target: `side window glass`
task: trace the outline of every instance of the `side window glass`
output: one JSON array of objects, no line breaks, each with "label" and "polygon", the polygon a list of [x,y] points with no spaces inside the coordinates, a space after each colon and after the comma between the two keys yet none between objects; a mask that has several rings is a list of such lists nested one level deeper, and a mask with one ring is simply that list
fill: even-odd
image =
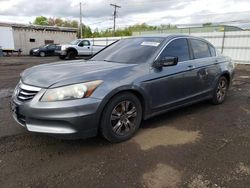
[{"label": "side window glass", "polygon": [[55,49],[55,45],[51,45],[47,47],[49,48],[47,49],[53,49],[51,50]]},{"label": "side window glass", "polygon": [[178,39],[174,40],[167,45],[165,49],[161,53],[159,58],[161,59],[167,57],[178,57],[178,62],[190,60],[190,58],[188,46],[187,39],[183,38],[180,39]]},{"label": "side window glass", "polygon": [[90,46],[90,42],[86,40],[87,41],[83,41],[83,45],[86,46]]},{"label": "side window glass", "polygon": [[216,51],[214,47],[210,45],[209,46],[210,52],[212,57],[216,56]]},{"label": "side window glass", "polygon": [[211,57],[208,45],[207,43],[199,40],[194,39],[190,39],[192,48],[193,49],[194,57],[195,59],[202,58]]},{"label": "side window glass", "polygon": [[83,41],[81,41],[78,45],[79,47],[83,47],[84,45]]}]

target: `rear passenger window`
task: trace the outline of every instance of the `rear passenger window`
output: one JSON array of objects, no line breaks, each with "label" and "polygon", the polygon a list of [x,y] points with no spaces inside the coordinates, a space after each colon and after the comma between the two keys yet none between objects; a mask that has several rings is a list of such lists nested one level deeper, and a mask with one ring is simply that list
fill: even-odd
[{"label": "rear passenger window", "polygon": [[178,61],[185,61],[190,60],[188,45],[187,40],[183,38],[182,39],[178,39],[174,40],[167,45],[167,46],[160,55],[160,59],[167,57],[178,57]]},{"label": "rear passenger window", "polygon": [[212,57],[216,56],[216,51],[214,47],[210,45],[209,46],[210,52]]},{"label": "rear passenger window", "polygon": [[191,45],[193,50],[194,56],[195,59],[202,58],[211,57],[208,45],[207,43],[200,40],[192,39],[190,39]]}]

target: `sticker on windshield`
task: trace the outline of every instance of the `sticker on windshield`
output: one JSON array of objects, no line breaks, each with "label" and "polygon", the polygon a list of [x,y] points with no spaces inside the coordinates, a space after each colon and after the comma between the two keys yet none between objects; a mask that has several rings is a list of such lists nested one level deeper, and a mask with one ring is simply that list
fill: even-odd
[{"label": "sticker on windshield", "polygon": [[160,43],[159,42],[155,42],[145,41],[140,44],[143,46],[152,46],[156,47],[159,46]]}]

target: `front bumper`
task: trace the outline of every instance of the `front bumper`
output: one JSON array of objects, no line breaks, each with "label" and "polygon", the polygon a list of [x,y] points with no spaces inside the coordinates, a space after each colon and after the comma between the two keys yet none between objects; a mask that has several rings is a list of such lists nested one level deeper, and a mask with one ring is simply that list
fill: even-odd
[{"label": "front bumper", "polygon": [[55,53],[55,55],[63,56],[67,55],[67,51],[65,50],[56,50]]},{"label": "front bumper", "polygon": [[21,102],[14,96],[12,97],[11,104],[12,113],[13,117],[21,126],[25,127],[28,131],[33,132],[49,134],[59,137],[64,138],[85,138],[95,136],[97,135],[98,126],[100,114],[98,110],[101,102],[101,100],[92,98],[88,98],[77,100],[66,101],[50,102],[40,102],[40,97],[44,94],[45,90],[43,89],[30,101],[25,102]]}]

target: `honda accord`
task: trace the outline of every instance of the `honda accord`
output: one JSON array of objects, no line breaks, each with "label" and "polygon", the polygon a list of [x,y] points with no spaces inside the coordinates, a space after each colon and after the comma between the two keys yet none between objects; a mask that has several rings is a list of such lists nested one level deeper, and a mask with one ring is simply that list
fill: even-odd
[{"label": "honda accord", "polygon": [[220,104],[224,101],[234,74],[234,65],[231,59],[220,54],[210,42],[200,38],[182,35],[169,35],[165,36],[153,36],[133,37],[120,40],[103,49],[88,61],[81,60],[64,62],[60,62],[36,66],[25,70],[21,75],[21,79],[14,91],[11,102],[12,113],[15,120],[29,131],[48,134],[64,138],[85,138],[95,136],[100,133],[108,140],[112,142],[120,142],[131,138],[139,128],[141,121],[174,109],[204,100],[209,100],[214,104]]}]

